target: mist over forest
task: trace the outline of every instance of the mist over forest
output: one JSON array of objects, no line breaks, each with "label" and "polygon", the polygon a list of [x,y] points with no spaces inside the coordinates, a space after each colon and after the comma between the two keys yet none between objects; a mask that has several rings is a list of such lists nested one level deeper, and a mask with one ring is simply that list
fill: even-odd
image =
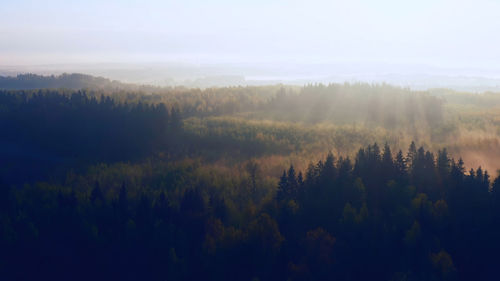
[{"label": "mist over forest", "polygon": [[3,0],[0,8],[0,280],[122,280],[195,281],[199,280],[268,281],[352,280],[357,281],[500,281],[500,71],[499,2],[487,0],[464,1],[448,0],[397,1],[393,0],[274,0],[270,1],[186,0],[89,0],[62,1]]},{"label": "mist over forest", "polygon": [[434,66],[429,64],[395,63],[361,63],[345,62],[341,63],[317,62],[303,62],[299,63],[287,62],[242,62],[214,62],[207,60],[189,62],[161,61],[155,62],[127,62],[52,64],[3,65],[0,61],[0,76],[15,76],[29,73],[48,76],[75,73],[83,73],[127,83],[165,87],[171,87],[182,86],[192,88],[202,88],[236,86],[262,86],[274,84],[300,85],[319,83],[325,84],[336,83],[365,83],[376,84],[387,83],[392,85],[415,90],[424,90],[442,88],[472,92],[500,91],[500,82],[499,69],[494,66],[469,68],[464,69],[455,67]]},{"label": "mist over forest", "polygon": [[499,212],[500,177],[495,172],[500,166],[500,94],[494,92],[472,93],[448,89],[414,90],[387,84],[349,83],[194,88],[185,86],[167,87],[132,84],[84,74],[40,75],[0,76],[1,180],[2,248],[0,273],[8,278],[26,280],[39,276],[81,280],[100,279],[197,280],[201,279],[324,280],[335,278],[348,280],[446,280],[489,280],[495,273]]}]

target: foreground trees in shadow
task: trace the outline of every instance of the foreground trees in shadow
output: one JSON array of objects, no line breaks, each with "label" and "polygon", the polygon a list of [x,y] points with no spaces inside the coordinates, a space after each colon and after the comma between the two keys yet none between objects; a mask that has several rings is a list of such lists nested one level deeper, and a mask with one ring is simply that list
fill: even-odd
[{"label": "foreground trees in shadow", "polygon": [[[154,169],[163,178],[144,173],[136,180],[113,185],[98,179],[87,186],[77,185],[68,180],[61,184],[42,183],[16,188],[3,184],[0,189],[0,274],[10,280],[56,279],[87,280],[91,279],[110,280],[347,280],[493,280],[496,275],[497,254],[500,249],[500,177],[491,181],[488,172],[478,168],[466,172],[462,161],[450,159],[445,148],[436,154],[412,144],[408,151],[393,153],[389,146],[380,147],[376,144],[360,149],[354,159],[334,157],[331,153],[324,159],[311,165],[304,171],[296,171],[293,165],[284,171],[271,196],[253,196],[244,200],[229,185],[238,175],[224,174],[225,180],[215,177],[205,177],[203,181],[196,165],[176,164]],[[248,181],[252,191],[257,192],[262,181],[258,172],[251,172]],[[87,182],[91,182],[90,175],[81,175]],[[249,171],[259,171],[254,162]],[[110,168],[108,173],[120,173]]]}]

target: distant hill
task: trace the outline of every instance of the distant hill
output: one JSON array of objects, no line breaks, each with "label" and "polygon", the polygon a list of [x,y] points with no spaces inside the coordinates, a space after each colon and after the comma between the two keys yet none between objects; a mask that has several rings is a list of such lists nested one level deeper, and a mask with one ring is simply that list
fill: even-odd
[{"label": "distant hill", "polygon": [[0,76],[0,89],[34,89],[47,88],[84,89],[90,88],[93,89],[123,89],[136,90],[142,87],[141,86],[123,83],[118,81],[113,81],[106,78],[74,73],[69,75],[65,73],[57,76],[52,75],[50,76],[45,76],[34,74],[20,74],[16,76]]}]

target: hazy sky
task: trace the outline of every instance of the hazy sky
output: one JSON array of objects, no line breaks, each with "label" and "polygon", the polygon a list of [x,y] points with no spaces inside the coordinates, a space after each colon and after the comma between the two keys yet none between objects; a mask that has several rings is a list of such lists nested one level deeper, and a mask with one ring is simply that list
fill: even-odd
[{"label": "hazy sky", "polygon": [[482,0],[467,1],[453,0],[421,0],[417,1],[389,0],[372,1],[366,0],[332,1],[322,0],[294,1],[253,0],[249,1],[203,0],[155,1],[122,0],[118,1],[92,0],[79,1],[61,0],[2,0],[0,6],[0,65],[9,65],[43,63],[184,61],[189,62],[350,62],[417,63],[449,67],[488,67],[500,65],[500,1]]}]

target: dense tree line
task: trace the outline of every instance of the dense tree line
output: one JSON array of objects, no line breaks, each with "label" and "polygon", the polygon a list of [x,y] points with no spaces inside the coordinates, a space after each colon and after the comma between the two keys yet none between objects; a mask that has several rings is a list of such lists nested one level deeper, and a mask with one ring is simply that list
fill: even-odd
[{"label": "dense tree line", "polygon": [[[377,120],[366,115],[367,104],[361,96],[367,94],[366,101],[377,96],[385,105],[390,100],[413,98],[416,102],[406,102],[415,107],[403,107],[409,112],[416,112],[414,118],[422,119],[421,109],[431,107],[433,100],[440,109],[440,102],[424,95],[414,95],[408,91],[387,86],[359,85],[312,85],[304,87],[298,95],[295,88],[278,86],[218,88],[201,90],[180,88],[159,90],[153,93],[101,89],[73,90],[32,90],[0,91],[0,128],[2,133],[0,153],[9,164],[1,168],[0,172],[9,182],[22,178],[40,178],[52,173],[52,167],[73,166],[95,162],[132,161],[160,153],[175,151],[179,153],[186,151],[216,160],[226,153],[242,157],[307,150],[317,152],[326,146],[348,154],[359,145],[364,145],[383,132],[363,130],[364,127],[304,130],[306,125],[293,124],[284,127],[274,123],[268,123],[262,128],[236,123],[230,118],[208,119],[212,116],[231,116],[245,113],[251,117],[278,119],[292,111],[295,115],[291,120],[308,120],[304,110],[310,110],[310,103],[327,105],[326,111],[342,113],[338,108],[351,108],[352,115],[344,117],[353,122],[364,120]],[[190,117],[199,118],[201,123],[188,127],[189,136],[180,136],[178,128],[182,127],[182,120]],[[399,128],[410,122],[399,116],[395,109],[378,110],[386,114],[395,114]],[[25,75],[27,81],[50,79],[42,76]],[[74,76],[65,75],[53,78],[66,81]],[[339,118],[330,116],[334,123],[348,122]],[[174,144],[182,145],[184,149],[171,149]],[[35,174],[21,176],[27,170]],[[312,110],[319,116],[325,112]]]},{"label": "dense tree line", "polygon": [[[21,166],[28,162],[39,160],[56,165],[68,163],[74,163],[85,164],[97,161],[105,162],[126,161],[147,157],[154,151],[166,151],[175,144],[181,132],[181,117],[179,111],[175,108],[168,108],[164,104],[130,103],[118,103],[108,96],[94,97],[81,92],[73,92],[69,94],[48,90],[37,91],[0,91],[0,124],[2,155],[11,155],[8,162],[4,157],[4,162],[14,163],[21,162]],[[9,174],[10,178],[16,178],[11,169],[2,173]],[[21,170],[17,178],[23,178],[22,173],[27,172]]]},{"label": "dense tree line", "polygon": [[[84,90],[0,90],[0,275],[7,280],[55,279],[188,280],[493,280],[498,259],[500,227],[500,177],[490,181],[489,173],[480,168],[466,171],[462,160],[453,160],[445,148],[436,154],[412,143],[407,151],[392,152],[391,148],[405,146],[415,137],[430,141],[430,147],[443,147],[434,136],[452,134],[454,129],[446,124],[443,106],[445,98],[385,85],[351,84],[296,87],[275,86],[198,89],[176,88],[120,88],[94,87]],[[282,165],[273,155],[312,154],[296,166],[290,166],[279,175],[271,170]],[[338,155],[352,155],[336,158],[332,154],[300,171],[296,167],[332,148]],[[494,115],[484,126],[476,116],[468,116],[472,127],[496,127]],[[54,77],[54,89],[62,80],[69,81],[77,76]],[[52,79],[28,75],[16,78],[31,81]],[[383,148],[375,144],[356,150],[375,140],[389,141]],[[477,99],[478,106],[495,97],[488,95]],[[461,102],[470,96],[456,97]]]},{"label": "dense tree line", "polygon": [[[496,273],[500,216],[500,177],[491,182],[489,174],[480,168],[466,172],[462,161],[451,159],[445,149],[435,154],[412,143],[407,152],[392,153],[389,146],[380,147],[376,144],[360,149],[353,161],[346,157],[336,158],[331,154],[301,172],[290,166],[281,176],[272,197],[254,197],[254,204],[235,199],[236,194],[224,192],[219,178],[208,181],[193,181],[195,168],[186,166],[181,170],[159,170],[159,174],[166,173],[160,185],[147,184],[139,187],[133,182],[106,182],[98,179],[86,188],[68,181],[58,184],[42,183],[21,188],[1,187],[0,274],[10,280],[53,279],[192,280],[493,280]],[[262,184],[256,165],[247,165],[250,190]]]},{"label": "dense tree line", "polygon": [[332,84],[326,85],[320,84],[303,86],[297,94],[290,93],[283,89],[277,93],[276,97],[267,105],[266,110],[270,110],[275,118],[288,121],[300,121],[310,123],[326,122],[341,124],[363,123],[372,126],[378,126],[392,129],[404,127],[419,128],[438,127],[443,121],[443,100],[426,92],[417,92],[384,84],[374,85],[361,83],[345,84]]},{"label": "dense tree line", "polygon": [[0,77],[0,89],[86,89],[89,96],[103,94],[121,102],[133,99],[149,103],[164,103],[170,106],[176,104],[185,116],[194,116],[201,117],[254,112],[253,117],[275,120],[313,123],[324,122],[332,122],[336,124],[366,123],[371,126],[381,126],[391,129],[403,127],[435,127],[441,125],[443,118],[443,98],[428,92],[418,92],[383,84],[370,85],[365,83],[341,84],[312,84],[301,87],[295,87],[282,85],[266,86],[227,87],[202,89],[178,87],[174,88],[162,88],[143,85],[125,84],[99,77],[81,74],[63,74],[59,76],[44,76],[32,74],[24,74],[14,77]]},{"label": "dense tree line", "polygon": [[200,116],[228,114],[252,110],[266,102],[281,88],[291,88],[283,85],[269,86],[227,87],[202,89],[181,87],[159,87],[147,85],[129,84],[89,75],[76,73],[46,76],[28,73],[15,76],[0,76],[0,89],[9,90],[37,91],[39,89],[52,89],[52,91],[67,92],[81,91],[90,97],[94,96],[98,98],[102,95],[108,96],[118,102],[141,102],[151,104],[163,103],[170,107],[176,104],[186,116]]},{"label": "dense tree line", "polygon": [[71,89],[75,90],[86,89],[92,89],[119,90],[119,89],[132,91],[131,90],[149,89],[148,90],[154,89],[157,87],[147,86],[140,86],[132,84],[128,84],[117,81],[112,81],[106,78],[76,73],[46,76],[29,73],[24,74],[20,74],[16,76],[0,76],[0,89],[20,90],[33,89]]}]

